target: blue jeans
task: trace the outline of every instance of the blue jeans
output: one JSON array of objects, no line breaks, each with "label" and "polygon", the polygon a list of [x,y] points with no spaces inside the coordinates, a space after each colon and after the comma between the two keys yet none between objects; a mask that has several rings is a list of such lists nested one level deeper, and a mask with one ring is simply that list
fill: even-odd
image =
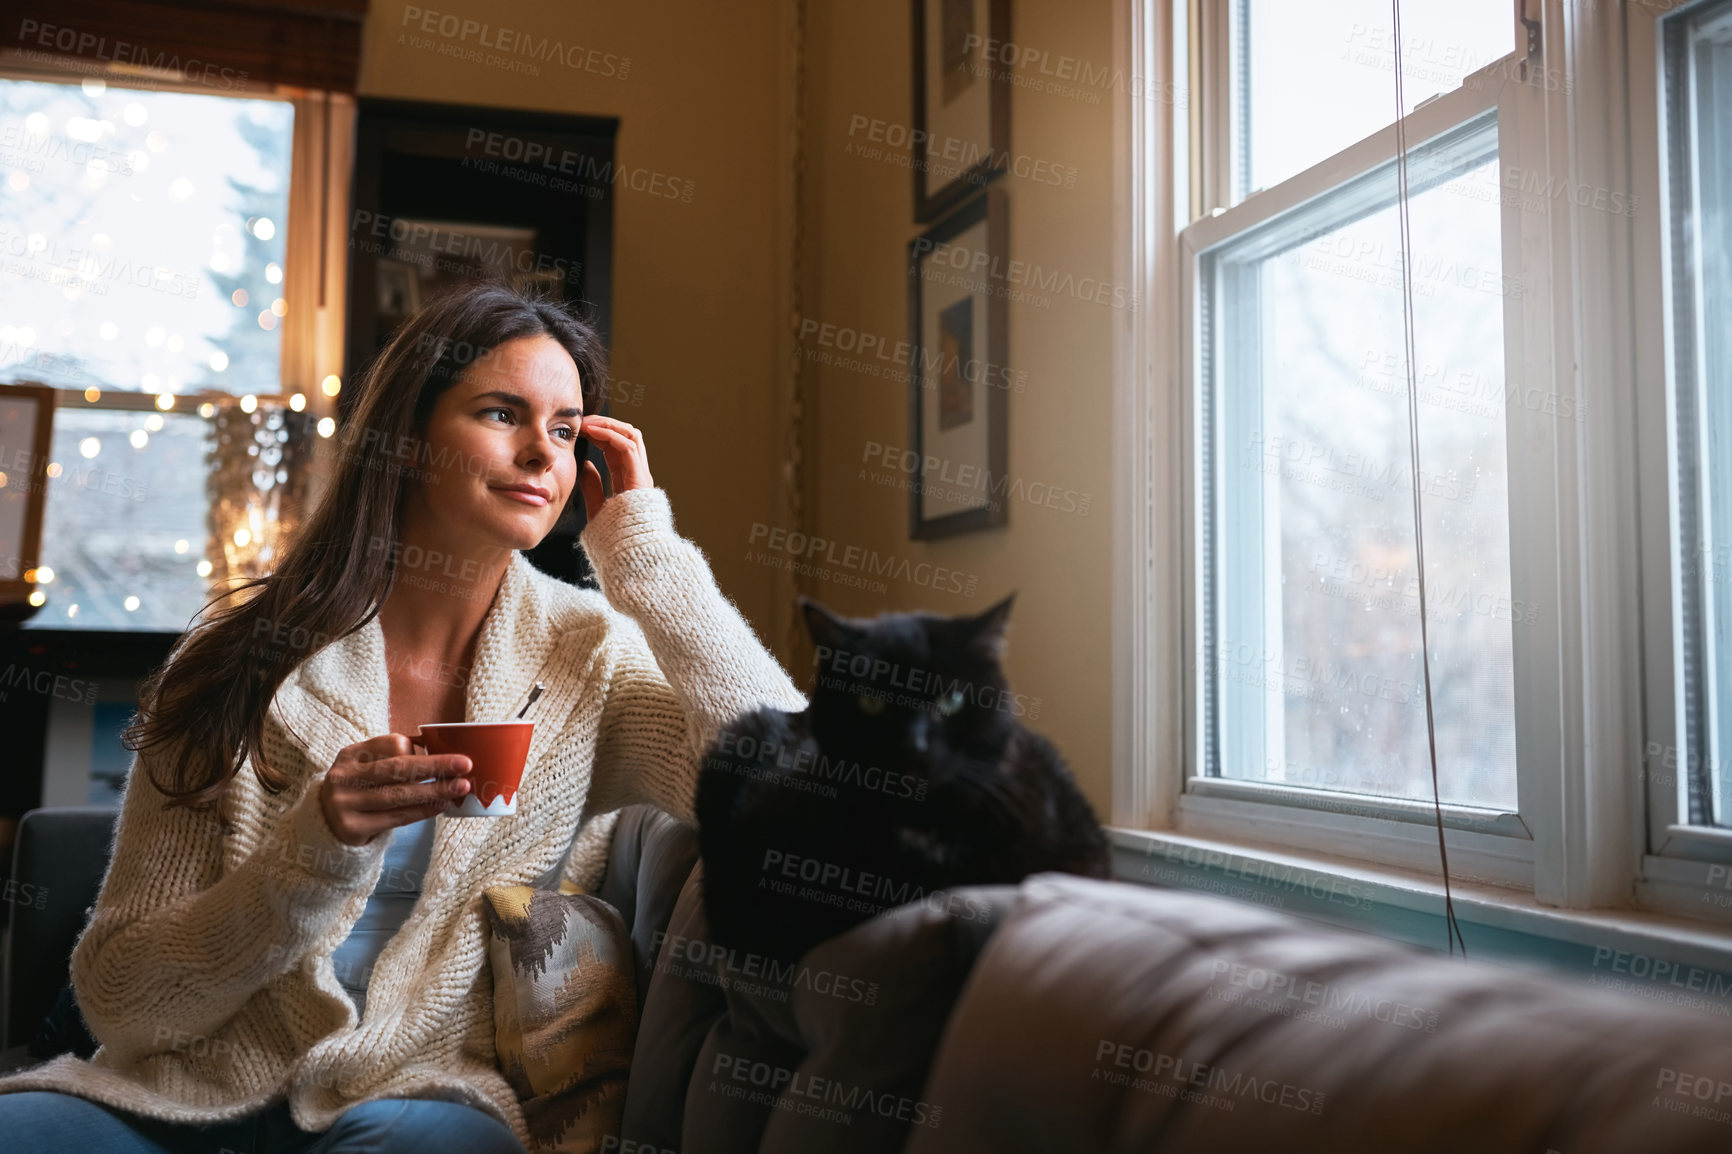
[{"label": "blue jeans", "polygon": [[165,1122],[122,1112],[70,1095],[52,1092],[0,1093],[0,1143],[8,1154],[317,1154],[523,1154],[523,1148],[508,1128],[485,1111],[462,1104],[436,1100],[387,1099],[367,1102],[344,1112],[326,1133],[305,1132],[295,1125],[285,1102],[242,1120],[205,1126]]}]

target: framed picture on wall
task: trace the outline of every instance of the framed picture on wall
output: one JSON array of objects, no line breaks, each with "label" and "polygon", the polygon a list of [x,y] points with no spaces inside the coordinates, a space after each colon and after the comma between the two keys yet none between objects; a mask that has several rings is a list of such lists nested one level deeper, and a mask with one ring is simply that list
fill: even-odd
[{"label": "framed picture on wall", "polygon": [[466,221],[404,218],[394,223],[403,235],[392,242],[391,259],[379,261],[380,310],[385,313],[396,283],[407,275],[409,289],[402,315],[412,315],[421,305],[452,285],[484,279],[505,279],[521,287],[540,286],[562,300],[565,281],[560,269],[552,269],[538,242],[537,231],[534,227],[493,225]]},{"label": "framed picture on wall", "polygon": [[910,134],[916,222],[932,222],[1006,171],[1008,163],[1011,69],[994,55],[1009,43],[1009,0],[913,0],[913,90],[914,132]]},{"label": "framed picture on wall", "polygon": [[910,243],[908,257],[910,340],[910,443],[919,466],[910,483],[911,536],[915,539],[937,538],[1007,524],[1007,447],[1008,373],[1007,196],[1002,187],[990,187]]},{"label": "framed picture on wall", "polygon": [[420,274],[417,266],[408,262],[381,257],[377,262],[376,281],[378,292],[378,315],[396,320],[407,318],[417,312],[420,306]]},{"label": "framed picture on wall", "polygon": [[13,621],[37,611],[27,601],[36,588],[29,575],[39,560],[43,529],[54,411],[54,389],[45,385],[0,384],[0,618]]}]

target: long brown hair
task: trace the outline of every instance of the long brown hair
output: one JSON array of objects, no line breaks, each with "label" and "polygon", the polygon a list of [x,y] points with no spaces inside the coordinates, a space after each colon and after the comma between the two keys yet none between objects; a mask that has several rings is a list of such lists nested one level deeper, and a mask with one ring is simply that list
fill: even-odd
[{"label": "long brown hair", "polygon": [[[150,781],[175,804],[213,809],[249,757],[261,785],[274,793],[289,781],[263,754],[266,712],[280,686],[304,659],[371,622],[390,592],[407,482],[424,455],[424,429],[439,396],[457,382],[468,366],[488,359],[500,344],[523,337],[550,336],[570,354],[579,372],[585,413],[598,413],[605,390],[606,356],[596,331],[561,303],[520,292],[502,283],[470,283],[435,299],[405,323],[363,372],[352,417],[338,433],[338,460],[326,492],[270,574],[216,595],[163,663],[141,686],[139,712],[122,735],[129,751],[167,750],[149,769]],[[575,486],[561,520],[581,498]]]}]

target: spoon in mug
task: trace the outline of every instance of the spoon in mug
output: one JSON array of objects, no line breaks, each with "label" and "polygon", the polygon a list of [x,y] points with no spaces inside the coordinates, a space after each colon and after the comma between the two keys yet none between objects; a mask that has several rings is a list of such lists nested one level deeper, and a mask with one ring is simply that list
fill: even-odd
[{"label": "spoon in mug", "polygon": [[523,708],[517,716],[519,720],[523,719],[529,708],[544,693],[545,689],[543,683],[537,682],[530,693],[526,702]]}]

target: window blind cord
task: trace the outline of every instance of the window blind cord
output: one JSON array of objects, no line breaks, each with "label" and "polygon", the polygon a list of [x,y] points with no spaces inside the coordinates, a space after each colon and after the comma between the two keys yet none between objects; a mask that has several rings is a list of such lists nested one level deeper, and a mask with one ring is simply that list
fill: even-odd
[{"label": "window blind cord", "polygon": [[1403,295],[1402,302],[1403,333],[1407,386],[1413,511],[1424,699],[1434,810],[1444,888],[1444,907],[1448,952],[1453,957],[1458,942],[1464,959],[1468,954],[1454,908],[1441,806],[1434,705],[1429,648],[1427,585],[1423,532],[1413,284],[1412,279],[1412,248],[1405,116],[1406,110],[1401,50],[1402,45],[1400,0],[1391,0],[1396,112],[1397,201]]}]

